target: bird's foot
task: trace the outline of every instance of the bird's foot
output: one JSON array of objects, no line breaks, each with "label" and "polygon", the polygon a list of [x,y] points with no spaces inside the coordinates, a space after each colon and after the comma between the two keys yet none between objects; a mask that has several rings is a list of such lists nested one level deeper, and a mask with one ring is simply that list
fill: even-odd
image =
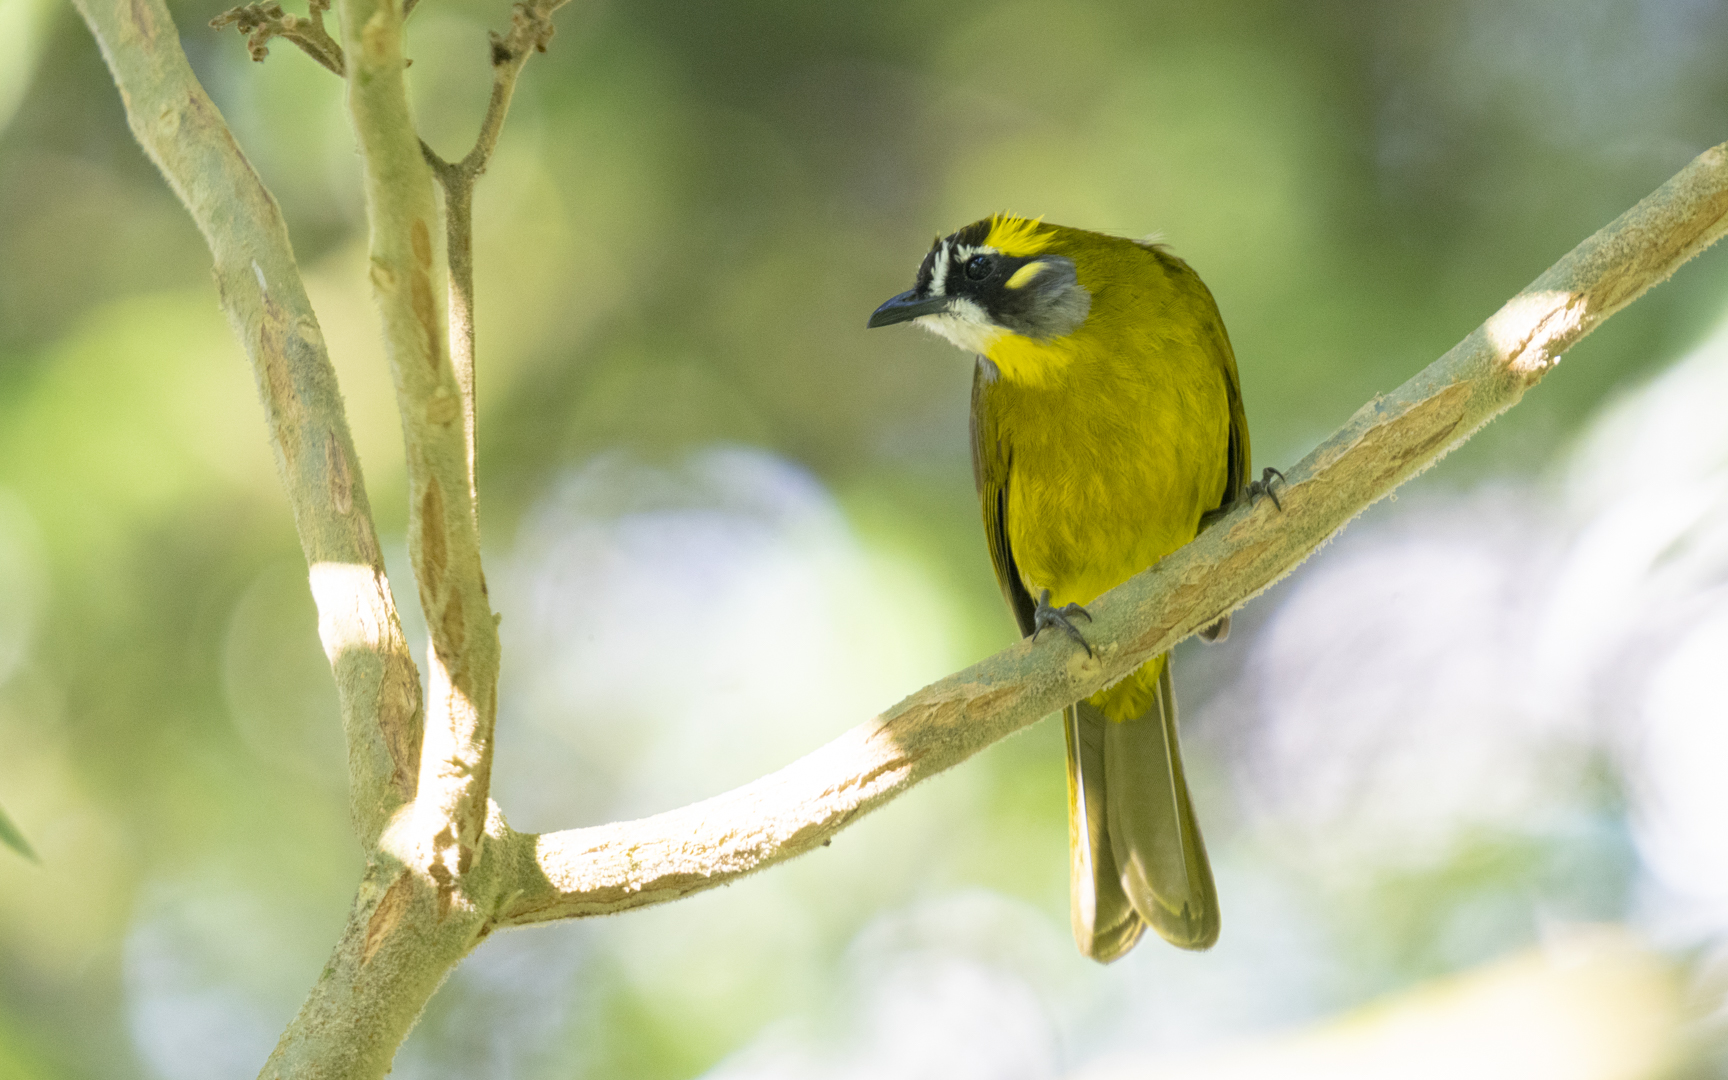
[{"label": "bird's foot", "polygon": [[1271,499],[1275,507],[1281,512],[1282,506],[1274,487],[1285,484],[1285,478],[1281,471],[1272,467],[1266,467],[1263,471],[1262,478],[1248,484],[1246,489],[1251,505],[1256,504],[1262,496]]},{"label": "bird's foot", "polygon": [[1092,621],[1090,613],[1076,603],[1070,603],[1058,608],[1049,604],[1051,590],[1043,589],[1034,611],[1034,630],[1031,637],[1035,641],[1044,629],[1059,629],[1085,648],[1089,657],[1094,655],[1091,647],[1079,630],[1072,624],[1071,619],[1076,616],[1085,618],[1088,622]]}]

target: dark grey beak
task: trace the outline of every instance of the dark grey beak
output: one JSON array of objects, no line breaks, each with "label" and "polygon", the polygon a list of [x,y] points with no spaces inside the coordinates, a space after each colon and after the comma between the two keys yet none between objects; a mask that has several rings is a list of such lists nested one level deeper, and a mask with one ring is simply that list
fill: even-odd
[{"label": "dark grey beak", "polygon": [[914,290],[896,295],[884,303],[872,314],[867,323],[867,328],[874,328],[908,321],[925,315],[938,314],[949,310],[949,297],[919,298]]}]

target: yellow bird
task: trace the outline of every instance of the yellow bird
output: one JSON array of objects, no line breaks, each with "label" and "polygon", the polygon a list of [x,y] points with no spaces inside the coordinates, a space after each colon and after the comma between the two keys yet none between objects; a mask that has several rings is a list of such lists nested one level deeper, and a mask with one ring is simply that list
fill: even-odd
[{"label": "yellow bird", "polygon": [[[996,577],[1024,635],[1058,628],[1085,645],[1073,619],[1089,617],[1082,606],[1192,540],[1209,517],[1265,487],[1248,483],[1249,438],[1233,352],[1213,298],[1193,270],[1161,246],[999,214],[937,240],[919,267],[914,288],[887,301],[869,318],[869,327],[912,321],[977,355],[971,418],[974,471]],[[1149,923],[1167,940],[1188,950],[1210,948],[1220,932],[1220,912],[1212,875],[1183,775],[1169,656],[1156,657],[1118,683],[1064,710],[1069,782],[1072,922],[1081,952],[1104,963],[1125,954]],[[1203,633],[1210,641],[1228,633],[1227,617]]]}]

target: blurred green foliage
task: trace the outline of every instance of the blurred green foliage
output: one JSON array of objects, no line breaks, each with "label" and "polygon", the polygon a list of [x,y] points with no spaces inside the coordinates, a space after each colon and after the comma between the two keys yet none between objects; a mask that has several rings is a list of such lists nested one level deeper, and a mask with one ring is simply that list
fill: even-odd
[{"label": "blurred green foliage", "polygon": [[[771,0],[570,4],[549,53],[530,64],[477,206],[481,490],[485,535],[502,549],[559,476],[610,450],[661,463],[717,442],[757,446],[805,466],[835,494],[864,542],[916,568],[953,610],[961,660],[1007,644],[1011,634],[978,540],[965,437],[969,366],[933,338],[863,331],[871,308],[906,285],[930,237],[1002,208],[1134,235],[1157,231],[1207,279],[1231,328],[1260,463],[1291,463],[1369,397],[1416,372],[1574,244],[1728,133],[1728,5],[1697,0],[1372,2],[810,4]],[[132,140],[97,50],[68,7],[0,0],[0,795],[44,863],[0,863],[0,1077],[144,1076],[130,971],[149,970],[152,940],[133,929],[181,893],[270,899],[218,940],[253,943],[266,1050],[341,927],[360,857],[346,827],[335,704],[249,373],[217,309],[201,238]],[[221,3],[171,4],[192,62],[281,204],[336,360],[382,530],[399,535],[405,515],[399,432],[364,279],[364,218],[339,83],[281,41],[255,66],[236,37],[204,28]],[[1062,914],[1059,737],[1044,725],[873,820],[877,846],[933,805],[958,818],[935,877],[886,877],[878,892],[835,896],[818,864],[779,869],[825,914],[794,944],[805,964],[829,965],[880,905],[980,885]],[[569,1021],[543,1054],[582,1075],[694,1076],[808,992],[799,982],[705,983],[683,997],[567,935]],[[1544,386],[1423,483],[1540,470],[1596,405],[1695,343],[1722,309],[1728,252],[1715,250],[1587,341]],[[485,30],[508,20],[502,0],[426,0],[411,20],[412,92],[425,137],[444,154],[460,153],[478,123],[488,87]],[[478,989],[454,983],[435,1002],[413,1060],[488,1071],[485,1047],[463,1056]],[[1374,968],[1393,983],[1453,967],[1418,908],[1407,923],[1384,925]],[[666,910],[607,933],[674,933],[681,910]],[[1542,865],[1493,841],[1480,847],[1487,876],[1500,864]],[[889,699],[846,703],[858,720]]]},{"label": "blurred green foliage", "polygon": [[26,839],[11,820],[5,815],[4,810],[0,808],[0,843],[9,848],[15,853],[31,860],[35,861],[35,856]]}]

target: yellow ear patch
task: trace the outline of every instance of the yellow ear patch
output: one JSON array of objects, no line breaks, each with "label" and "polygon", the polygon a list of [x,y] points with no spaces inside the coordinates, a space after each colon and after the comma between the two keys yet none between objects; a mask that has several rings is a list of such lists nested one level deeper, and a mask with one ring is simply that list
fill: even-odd
[{"label": "yellow ear patch", "polygon": [[1040,261],[1034,261],[1023,266],[1012,275],[1005,283],[1005,287],[1011,289],[1019,289],[1031,282],[1036,276],[1048,268],[1048,263]]},{"label": "yellow ear patch", "polygon": [[991,219],[991,228],[984,244],[1008,255],[1023,257],[1039,253],[1047,246],[1049,234],[1042,226],[1042,219],[1029,219],[1009,214],[996,214]]}]

